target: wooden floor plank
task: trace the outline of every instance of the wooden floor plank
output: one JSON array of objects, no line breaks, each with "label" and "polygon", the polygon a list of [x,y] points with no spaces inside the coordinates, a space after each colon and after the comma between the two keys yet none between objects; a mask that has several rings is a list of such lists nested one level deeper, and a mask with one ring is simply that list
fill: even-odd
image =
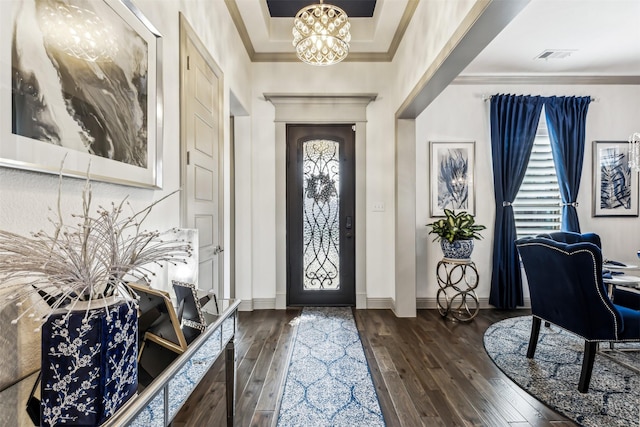
[{"label": "wooden floor plank", "polygon": [[[457,323],[442,319],[436,310],[419,310],[416,319],[397,318],[391,310],[354,310],[354,316],[386,423],[390,427],[445,426],[573,427],[577,425],[552,410],[518,387],[495,366],[483,349],[483,333],[489,325],[505,318],[529,314],[524,310],[512,311],[482,310],[471,323]],[[274,427],[277,421],[279,400],[293,343],[294,329],[291,325],[300,312],[299,308],[287,310],[261,310],[239,313],[236,339],[237,373],[236,426]],[[174,420],[173,427],[226,426],[224,363],[218,361],[212,367]]]},{"label": "wooden floor plank", "polygon": [[[402,425],[394,408],[392,399],[384,379],[381,368],[375,359],[375,355],[373,351],[373,346],[370,344],[369,339],[366,335],[361,333],[361,339],[365,355],[378,397],[378,399],[385,422],[388,427],[398,427]],[[360,325],[360,321],[356,320],[356,324]]]},{"label": "wooden floor plank", "polygon": [[461,372],[464,373],[474,387],[474,390],[481,394],[486,399],[496,406],[503,418],[509,423],[516,423],[527,422],[523,415],[507,400],[501,398],[488,379],[484,378],[468,363],[462,360],[458,360],[456,363]]},{"label": "wooden floor plank", "polygon": [[299,315],[300,310],[289,310],[284,322],[281,326],[277,344],[273,352],[273,357],[256,407],[256,411],[274,411],[274,408],[279,408],[279,400],[283,391],[288,365],[293,343],[295,329],[291,322],[295,316]]}]

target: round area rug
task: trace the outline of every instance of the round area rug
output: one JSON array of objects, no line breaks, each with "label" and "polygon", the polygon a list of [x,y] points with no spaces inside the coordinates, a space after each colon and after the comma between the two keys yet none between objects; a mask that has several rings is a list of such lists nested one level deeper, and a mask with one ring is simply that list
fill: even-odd
[{"label": "round area rug", "polygon": [[[541,326],[537,349],[533,359],[527,359],[526,355],[532,322],[532,316],[522,316],[503,320],[490,326],[484,334],[484,345],[488,354],[497,366],[513,381],[536,398],[579,424],[590,427],[615,426],[640,426],[640,375],[599,353],[596,357],[588,394],[579,393],[577,389],[581,370],[584,346],[584,340],[554,325],[550,327]],[[640,369],[640,343],[624,344],[624,347],[639,350],[622,354],[618,352],[616,356],[635,367]]]}]

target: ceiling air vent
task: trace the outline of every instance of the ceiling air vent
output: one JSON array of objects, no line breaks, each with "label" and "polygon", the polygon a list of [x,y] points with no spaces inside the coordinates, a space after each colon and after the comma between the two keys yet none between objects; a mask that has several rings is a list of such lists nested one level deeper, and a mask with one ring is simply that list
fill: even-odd
[{"label": "ceiling air vent", "polygon": [[563,49],[548,49],[539,54],[533,59],[563,59],[568,57],[577,50]]}]

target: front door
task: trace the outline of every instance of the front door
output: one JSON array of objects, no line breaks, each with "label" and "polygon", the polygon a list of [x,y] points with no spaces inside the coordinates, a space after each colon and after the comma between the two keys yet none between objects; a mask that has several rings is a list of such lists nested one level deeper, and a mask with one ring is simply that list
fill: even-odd
[{"label": "front door", "polygon": [[287,125],[287,249],[288,264],[287,305],[355,305],[355,136],[354,125]]}]

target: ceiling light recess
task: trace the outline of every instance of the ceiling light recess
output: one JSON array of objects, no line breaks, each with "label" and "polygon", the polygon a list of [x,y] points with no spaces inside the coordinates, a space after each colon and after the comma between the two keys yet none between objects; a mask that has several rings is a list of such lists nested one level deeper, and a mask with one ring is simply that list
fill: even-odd
[{"label": "ceiling light recess", "polygon": [[310,5],[303,8],[296,15],[292,32],[293,36],[293,45],[300,60],[311,65],[325,66],[337,63],[343,60],[349,52],[350,32],[350,25],[347,14],[340,8],[329,4],[325,4],[320,0],[319,4]]}]

